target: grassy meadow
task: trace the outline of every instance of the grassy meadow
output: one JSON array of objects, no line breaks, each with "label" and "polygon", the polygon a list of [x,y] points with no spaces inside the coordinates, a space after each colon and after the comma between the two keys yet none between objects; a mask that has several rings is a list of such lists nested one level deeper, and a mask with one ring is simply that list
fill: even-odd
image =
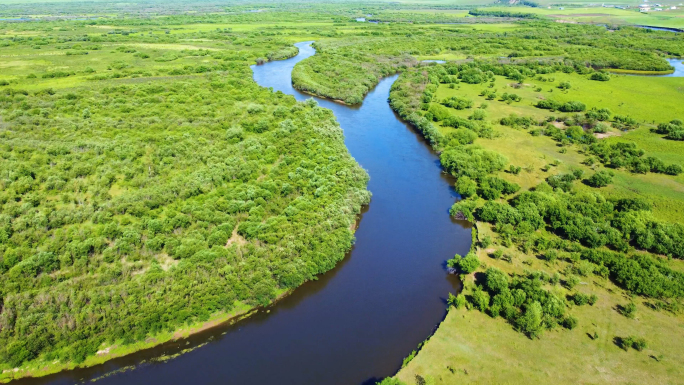
[{"label": "grassy meadow", "polygon": [[[549,116],[559,117],[573,115],[569,113],[552,112],[534,107],[538,100],[549,99],[565,102],[576,100],[586,103],[587,108],[607,108],[615,114],[628,115],[642,123],[638,129],[624,132],[610,128],[606,142],[634,142],[649,155],[655,156],[667,162],[674,162],[683,165],[684,142],[667,140],[652,131],[657,124],[681,117],[681,100],[684,96],[684,78],[668,77],[614,76],[607,82],[592,81],[581,75],[557,73],[543,78],[554,78],[553,82],[528,78],[519,89],[517,83],[498,75],[492,89],[486,84],[459,84],[453,89],[445,84],[439,85],[435,99],[440,100],[453,96],[460,96],[473,100],[475,108],[486,104],[486,119],[491,122],[498,136],[494,139],[480,138],[478,144],[506,156],[512,164],[522,167],[526,170],[517,175],[501,173],[501,177],[519,184],[524,190],[535,186],[549,176],[559,172],[566,173],[573,169],[582,169],[587,175],[602,167],[596,165],[590,166],[583,164],[585,157],[578,147],[559,147],[557,142],[548,137],[531,135],[528,130],[507,127],[497,124],[500,120],[513,114],[542,120]],[[605,196],[617,198],[645,196],[653,201],[655,214],[661,219],[680,222],[684,216],[684,175],[672,176],[657,174],[636,174],[623,170],[615,170],[615,183],[600,189]],[[515,93],[523,99],[519,102],[505,103],[498,98],[504,93]],[[457,110],[449,109],[453,115],[468,118],[474,109]],[[498,96],[495,100],[489,100],[481,94],[483,90],[496,91]],[[570,82],[570,90],[563,91],[557,87],[561,82]],[[541,169],[556,160],[561,162],[545,172]],[[442,134],[448,134],[454,128],[439,125]],[[577,188],[592,191],[591,187],[578,184]]]},{"label": "grassy meadow", "polygon": [[[556,73],[526,77],[520,82],[496,75],[477,85],[442,77],[426,88],[422,98],[424,115],[435,110],[435,127],[447,142],[445,153],[465,128],[452,128],[453,121],[437,112],[446,108],[450,116],[475,125],[479,138],[458,149],[467,151],[471,146],[503,156],[511,167],[521,167],[518,173],[505,169],[489,174],[519,186],[519,190],[502,199],[484,198],[468,197],[476,209],[477,240],[473,244],[472,254],[449,261],[449,266],[459,266],[465,289],[455,297],[450,297],[449,312],[434,334],[407,359],[398,374],[383,383],[392,384],[589,383],[621,383],[676,384],[684,373],[684,361],[680,353],[684,337],[684,317],[678,297],[666,299],[656,296],[640,296],[616,281],[615,274],[584,273],[581,267],[594,266],[581,258],[581,242],[564,240],[558,258],[539,241],[565,235],[542,226],[528,242],[515,240],[515,226],[478,220],[490,203],[498,208],[535,189],[553,176],[580,172],[587,176],[608,168],[599,163],[587,164],[588,145],[568,145],[543,135],[533,135],[535,127],[501,125],[502,118],[529,117],[536,123],[554,117],[553,125],[562,130],[568,129],[563,120],[579,114],[536,108],[536,102],[547,100],[562,102],[581,101],[587,110],[606,108],[616,115],[626,115],[638,122],[638,128],[623,131],[610,122],[606,132],[592,134],[605,143],[634,143],[648,155],[683,166],[684,142],[666,139],[655,131],[657,124],[681,117],[684,78],[612,75],[609,81],[596,81],[578,73]],[[641,174],[615,168],[612,183],[599,188],[583,183],[573,183],[569,196],[590,197],[594,192],[616,202],[620,199],[642,199],[651,203],[653,216],[666,223],[682,223],[684,219],[684,177],[653,173]],[[488,287],[492,267],[512,283],[537,279],[538,289],[564,301],[567,319],[575,323],[554,322],[538,336],[522,333],[520,320],[502,319],[496,308],[498,302],[492,290],[484,302],[477,302],[483,287]],[[625,251],[625,258],[650,257],[673,275],[684,271],[683,260],[631,249]],[[470,100],[469,108],[458,109],[445,106],[448,100]],[[632,348],[624,342],[628,337],[646,340],[646,347]],[[518,95],[518,101],[503,101],[503,93]],[[595,301],[581,304],[572,299],[582,295]],[[483,127],[491,127],[492,135],[481,135]],[[663,300],[675,305],[667,310],[662,306]],[[633,302],[634,310],[629,315],[624,309]],[[472,257],[477,265],[465,265]],[[396,93],[407,95],[402,86]],[[486,97],[493,90],[497,97]]]},{"label": "grassy meadow", "polygon": [[[507,203],[555,176],[580,171],[587,177],[609,169],[599,162],[587,163],[589,143],[536,134],[542,125],[524,128],[500,125],[504,117],[528,117],[566,132],[575,114],[536,108],[538,101],[584,102],[587,111],[602,109],[634,119],[639,127],[624,131],[606,119],[606,133],[580,132],[607,144],[631,143],[668,165],[684,166],[684,141],[669,140],[654,132],[658,124],[683,118],[684,78],[611,75],[608,81],[589,80],[601,70],[662,71],[668,68],[664,58],[684,52],[681,35],[630,28],[611,29],[575,23],[638,24],[684,29],[684,10],[642,14],[634,10],[635,1],[621,1],[629,10],[593,6],[590,1],[573,1],[563,9],[549,0],[538,2],[543,7],[497,6],[489,10],[540,15],[532,19],[468,15],[468,10],[493,4],[488,0],[412,0],[365,2],[235,4],[146,1],[139,3],[0,0],[0,18],[34,17],[31,22],[0,22],[0,301],[0,381],[97,363],[181,336],[269,304],[306,281],[333,268],[353,243],[353,220],[368,199],[367,176],[345,149],[342,133],[330,111],[260,87],[251,80],[250,64],[295,56],[294,42],[315,40],[318,53],[295,66],[303,90],[356,104],[383,76],[401,72],[397,85],[410,75],[417,81],[392,92],[399,97],[400,115],[418,127],[441,155],[445,170],[458,178],[468,176],[473,206],[488,204],[522,215]],[[675,383],[683,374],[684,315],[675,306],[682,297],[642,297],[615,283],[612,275],[583,274],[575,289],[545,282],[542,289],[552,293],[579,324],[563,330],[561,316],[538,338],[529,338],[510,323],[471,309],[453,308],[422,350],[396,377],[408,383]],[[582,263],[579,254],[586,245],[551,232],[536,206],[527,212],[540,225],[527,233],[517,233],[522,223],[477,222],[476,274],[464,274],[464,298],[474,294],[487,267],[495,267],[510,277],[521,277],[532,271],[569,278]],[[618,166],[607,184],[596,188],[577,177],[569,191],[548,191],[558,211],[576,197],[644,202],[650,227],[672,235],[684,221],[684,174],[650,170],[639,174]],[[654,286],[677,282],[684,269],[677,243],[659,255],[619,232],[624,248],[619,255],[631,261],[642,255],[654,265],[633,270],[670,274]],[[620,349],[615,338],[644,337],[649,345],[642,351]],[[579,293],[598,297],[592,306],[575,306],[568,297]],[[452,96],[472,101],[472,106],[460,110],[441,106]],[[431,106],[447,109],[450,120],[427,118]],[[636,317],[630,319],[617,311],[630,300],[636,303]],[[564,257],[551,261],[544,254],[548,248],[563,250]],[[421,67],[420,60],[447,60],[447,66]],[[588,233],[599,234],[598,225],[582,218]],[[498,66],[499,75],[478,70],[477,66]],[[603,232],[608,219],[591,212]],[[382,21],[378,24],[353,21],[361,16]],[[518,101],[502,101],[503,94],[516,94]],[[594,248],[604,251],[615,245],[605,242]],[[533,76],[505,72],[514,67]],[[462,76],[483,78],[468,84]],[[558,244],[540,249],[550,239]],[[590,210],[606,210],[595,203]]]},{"label": "grassy meadow", "polygon": [[[539,339],[533,340],[514,330],[511,325],[500,319],[493,318],[476,310],[452,309],[415,358],[397,374],[397,378],[408,384],[417,384],[416,375],[434,380],[433,384],[517,384],[521,383],[588,384],[614,383],[645,384],[675,384],[684,373],[684,361],[681,356],[681,347],[684,342],[684,317],[653,310],[639,301],[636,319],[630,319],[618,313],[615,304],[624,304],[630,302],[630,296],[607,281],[596,279],[581,283],[581,290],[599,296],[598,302],[593,306],[576,307],[569,311],[581,321],[574,330],[561,329],[547,332]],[[551,270],[540,261],[525,255],[515,255],[513,264],[494,260],[481,251],[479,255],[483,263],[509,272],[533,269]],[[650,342],[648,348],[641,352],[631,349],[626,352],[614,343],[614,336],[638,335]],[[466,285],[473,285],[473,276],[468,276]],[[593,340],[594,332],[599,335]]]},{"label": "grassy meadow", "polygon": [[[529,13],[563,22],[586,23],[617,25],[642,25],[658,27],[684,29],[684,7],[679,5],[678,1],[663,4],[662,11],[640,12],[638,8],[639,2],[611,3],[631,7],[627,9],[622,9],[610,7],[603,7],[594,3],[589,6],[582,6],[578,4],[551,4],[545,7],[536,8],[532,7],[487,7],[487,10],[499,10],[513,12]],[[671,11],[670,6],[674,6],[678,8]],[[650,6],[655,7],[653,2]]]}]

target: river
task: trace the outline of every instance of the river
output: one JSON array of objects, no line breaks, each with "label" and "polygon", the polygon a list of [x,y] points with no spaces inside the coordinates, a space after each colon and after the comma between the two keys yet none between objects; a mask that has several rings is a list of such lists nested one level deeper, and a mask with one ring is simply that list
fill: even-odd
[{"label": "river", "polygon": [[656,76],[669,77],[684,77],[684,60],[682,59],[666,59],[671,66],[674,67],[674,72],[664,75],[658,75]]},{"label": "river", "polygon": [[[373,193],[372,201],[360,217],[355,246],[338,266],[315,281],[307,283],[279,302],[233,325],[223,325],[184,339],[132,354],[95,367],[64,372],[42,378],[17,381],[28,384],[69,384],[111,374],[98,380],[98,384],[153,385],[186,384],[292,385],[315,384],[337,385],[370,384],[397,371],[405,357],[433,332],[446,313],[446,295],[458,289],[458,280],[446,274],[444,263],[456,253],[465,254],[470,248],[471,232],[467,224],[454,221],[448,215],[449,208],[457,199],[452,178],[441,172],[438,157],[418,134],[406,124],[390,109],[387,99],[396,75],[383,79],[367,96],[362,105],[351,107],[318,98],[318,103],[334,112],[345,134],[345,142],[351,154],[370,174],[369,190]],[[291,71],[295,64],[315,53],[308,43],[299,43],[300,53],[294,58],[252,67],[255,81],[262,86],[293,95],[299,100],[310,98],[291,87]],[[207,344],[166,362],[149,362],[156,357],[175,354],[203,343]],[[133,365],[135,370],[111,372]]]}]

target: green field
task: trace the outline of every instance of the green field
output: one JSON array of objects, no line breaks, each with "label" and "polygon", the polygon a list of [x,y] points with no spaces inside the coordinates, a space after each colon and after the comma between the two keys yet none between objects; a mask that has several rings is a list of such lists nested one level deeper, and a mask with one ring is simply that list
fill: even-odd
[{"label": "green field", "polygon": [[[552,99],[564,102],[574,100],[580,100],[587,104],[588,108],[607,108],[616,114],[628,115],[643,123],[640,128],[626,132],[616,130],[610,131],[611,136],[605,140],[609,142],[635,142],[649,154],[684,166],[684,161],[681,156],[684,151],[684,142],[666,140],[660,135],[651,132],[655,123],[666,122],[681,116],[680,98],[684,92],[684,78],[667,78],[624,76],[616,76],[607,82],[592,81],[583,76],[561,73],[552,75],[554,82],[544,82],[533,79],[526,79],[523,86],[518,88],[516,83],[503,77],[497,77],[493,87],[460,83],[458,90],[441,85],[436,94],[437,101],[455,95],[473,99],[475,107],[487,104],[487,119],[491,121],[500,136],[494,139],[482,139],[477,143],[504,155],[514,164],[536,170],[530,173],[524,172],[518,175],[502,174],[501,176],[526,188],[531,188],[553,173],[582,169],[588,174],[593,168],[582,164],[585,157],[572,148],[561,154],[556,142],[547,137],[530,135],[528,131],[512,129],[498,125],[499,120],[512,114],[543,119],[548,116],[571,116],[571,112],[553,114],[533,106],[540,99]],[[609,198],[647,196],[655,202],[654,213],[660,218],[671,221],[678,221],[684,218],[684,174],[676,177],[634,174],[626,171],[616,171],[615,183],[601,190]],[[522,101],[509,104],[496,100],[488,100],[479,94],[484,90],[496,90],[498,94],[513,93],[522,96]],[[561,162],[557,168],[546,173],[541,171],[542,167],[556,159]],[[451,109],[454,115],[466,118],[472,113],[472,109],[458,111]],[[567,91],[561,91],[556,87],[562,82],[569,82],[573,87]],[[449,127],[441,127],[442,133],[447,134],[453,129]],[[592,189],[585,186],[587,191]],[[542,90],[536,91],[539,86]]]},{"label": "green field", "polygon": [[[629,299],[609,284],[604,284],[614,293],[601,289],[592,291],[599,294],[599,302],[592,307],[584,307],[572,310],[574,314],[582,320],[577,328],[571,331],[561,330],[548,332],[539,340],[532,340],[517,332],[510,325],[499,319],[494,319],[475,310],[451,310],[435,333],[411,362],[398,373],[397,377],[409,384],[418,383],[415,375],[434,380],[433,384],[548,383],[567,384],[586,383],[590,384],[609,383],[675,384],[683,374],[684,362],[681,357],[682,329],[684,322],[681,317],[675,321],[671,315],[656,312],[642,305],[638,305],[639,320],[631,320],[614,311],[614,303],[626,303]],[[614,335],[639,335],[649,340],[651,347],[642,352],[633,350],[626,352],[613,343]],[[594,340],[588,336],[598,332],[599,338]],[[674,321],[680,326],[672,327]]]},{"label": "green field", "polygon": [[[353,244],[353,224],[362,205],[369,203],[368,177],[345,148],[341,129],[330,111],[254,84],[250,65],[296,56],[295,42],[314,40],[317,54],[295,65],[292,76],[294,88],[355,105],[385,76],[400,74],[390,93],[391,108],[420,131],[439,154],[444,170],[457,178],[455,189],[462,195],[450,214],[476,222],[479,236],[470,256],[447,263],[464,277],[465,291],[450,299],[450,311],[437,332],[395,377],[407,383],[677,383],[682,375],[684,272],[684,125],[684,78],[633,76],[608,72],[672,72],[666,58],[684,56],[684,35],[621,26],[639,24],[684,29],[684,10],[638,13],[635,1],[620,2],[630,9],[598,7],[587,1],[539,2],[539,7],[492,5],[492,1],[378,1],[228,3],[143,1],[139,3],[0,0],[0,30],[0,277],[0,381],[90,365],[183,336],[266,305],[336,266]],[[634,319],[622,308],[632,300],[637,308]],[[619,347],[627,337],[644,338],[647,346],[637,342]],[[421,60],[446,60],[446,64],[422,64]],[[593,305],[579,305],[593,294]],[[356,22],[358,16],[380,23]]]},{"label": "green field", "polygon": [[[557,202],[605,199],[617,203],[624,199],[650,202],[649,214],[663,223],[682,223],[684,202],[684,177],[647,172],[637,173],[624,168],[610,169],[599,163],[587,164],[594,144],[633,144],[647,155],[682,166],[683,143],[655,133],[657,124],[679,118],[682,110],[678,102],[683,89],[682,79],[612,75],[609,81],[590,80],[581,68],[569,73],[540,71],[522,78],[482,73],[479,79],[472,68],[498,68],[490,63],[458,60],[452,64],[432,65],[402,74],[390,98],[394,109],[421,129],[434,146],[442,150],[442,165],[457,178],[456,189],[468,199],[453,206],[452,215],[472,215],[477,224],[478,238],[471,257],[449,261],[461,271],[466,288],[456,297],[445,320],[418,353],[408,357],[402,370],[386,384],[528,383],[677,383],[683,362],[678,352],[684,320],[681,310],[684,265],[680,259],[641,252],[638,243],[617,255],[626,259],[646,258],[666,270],[677,288],[667,294],[635,295],[636,287],[619,279],[619,264],[609,266],[608,271],[590,261],[594,247],[584,241],[568,239],[571,229],[565,222],[548,223],[537,230],[524,230],[524,219],[515,226],[515,215],[537,215],[512,209],[517,197],[537,195],[533,199],[553,199]],[[501,319],[498,300],[507,301],[487,287],[492,267],[514,285],[525,288],[527,297],[541,298],[544,308],[540,329],[526,335],[524,323],[532,305],[531,301]],[[606,120],[604,132],[591,134],[592,127],[582,116],[607,107],[611,114],[629,116],[634,122],[631,129],[623,130],[617,120]],[[561,175],[591,175],[610,170],[612,182],[597,188],[588,179],[553,188],[548,186]],[[554,111],[537,107],[537,102],[583,102],[582,113]],[[561,136],[546,136],[538,132],[552,129],[568,132],[574,126],[592,138],[583,144]],[[492,195],[486,190],[497,178],[515,186],[511,192]],[[647,347],[638,351],[623,343],[626,338],[643,338]],[[578,205],[565,221],[596,214]],[[632,301],[637,305],[634,320],[620,313],[621,307]],[[580,306],[573,298],[595,296],[595,303]],[[501,166],[490,166],[485,159],[495,158],[503,155]],[[528,118],[527,123],[504,124],[503,119],[515,119]],[[627,278],[637,281],[641,275],[637,268]],[[600,255],[611,255],[606,247],[598,247]],[[562,310],[552,310],[556,300],[563,304]],[[490,292],[481,303],[482,287]],[[501,71],[512,64],[498,64]],[[482,156],[469,158],[471,151]],[[538,202],[535,210],[546,209]]]},{"label": "green field", "polygon": [[[260,87],[251,80],[251,65],[258,61],[285,59],[298,54],[291,42],[311,39],[313,31],[331,30],[334,22],[313,17],[302,23],[292,16],[275,25],[254,20],[241,22],[228,16],[220,23],[195,23],[192,17],[183,16],[180,21],[139,26],[136,18],[98,24],[56,21],[0,24],[0,152],[2,156],[0,190],[0,382],[27,376],[38,376],[78,366],[88,366],[181,337],[268,304],[317,275],[334,267],[353,243],[352,225],[362,205],[368,203],[367,176],[344,148],[342,133],[332,113]],[[313,226],[307,222],[319,215],[326,215]],[[324,155],[327,172],[318,168]]]},{"label": "green field", "polygon": [[[667,3],[662,7],[663,11],[639,12],[638,6],[640,2],[624,2],[623,4],[629,6],[629,9],[622,9],[597,6],[585,7],[569,5],[561,5],[554,4],[544,8],[522,7],[488,7],[487,10],[498,10],[514,12],[530,13],[562,22],[572,22],[617,25],[642,25],[659,27],[684,29],[684,7],[680,6],[678,2]],[[672,10],[668,8],[673,5],[678,9]]]}]

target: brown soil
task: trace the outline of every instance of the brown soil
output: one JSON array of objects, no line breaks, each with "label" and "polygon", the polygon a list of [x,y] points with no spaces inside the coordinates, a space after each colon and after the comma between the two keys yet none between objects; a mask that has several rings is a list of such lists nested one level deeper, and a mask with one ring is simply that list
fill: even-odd
[{"label": "brown soil", "polygon": [[606,133],[594,133],[594,136],[599,139],[607,138],[609,137],[616,136],[620,136],[623,134],[619,132],[608,132]]},{"label": "brown soil", "polygon": [[237,233],[238,225],[237,227],[237,224],[232,233],[232,235],[228,240],[226,246],[227,247],[235,243],[241,246],[247,244],[247,241],[242,236]]}]

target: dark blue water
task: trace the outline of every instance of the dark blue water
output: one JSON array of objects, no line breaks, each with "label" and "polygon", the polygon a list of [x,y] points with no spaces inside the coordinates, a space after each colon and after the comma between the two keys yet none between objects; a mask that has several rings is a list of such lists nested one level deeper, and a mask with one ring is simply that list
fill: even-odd
[{"label": "dark blue water", "polygon": [[[314,384],[348,385],[370,383],[395,373],[400,367],[403,358],[432,333],[445,314],[447,293],[456,291],[459,283],[445,272],[443,261],[469,250],[471,238],[470,229],[450,219],[447,211],[457,198],[452,186],[453,180],[441,172],[437,156],[418,135],[392,112],[387,101],[395,76],[382,80],[360,106],[351,107],[319,99],[320,106],[333,110],[345,134],[345,142],[352,155],[370,174],[369,188],[373,194],[371,203],[360,219],[355,246],[340,265],[317,280],[305,284],[277,304],[233,325],[221,326],[180,341],[169,343],[94,367],[21,382],[65,384],[81,379],[87,380],[129,365],[136,365],[136,370],[115,374],[99,380],[99,384],[140,384],[151,385],[188,384],[291,385]],[[257,84],[293,95],[299,100],[310,98],[292,89],[290,73],[296,63],[314,54],[314,50],[306,43],[299,43],[300,53],[294,58],[252,67]],[[185,348],[196,346],[208,341],[206,345],[165,363],[139,363],[164,354],[174,354]]]},{"label": "dark blue water", "polygon": [[683,32],[682,29],[676,28],[658,27],[642,25],[637,25],[637,27],[656,31],[662,31],[680,33],[678,32]]}]

